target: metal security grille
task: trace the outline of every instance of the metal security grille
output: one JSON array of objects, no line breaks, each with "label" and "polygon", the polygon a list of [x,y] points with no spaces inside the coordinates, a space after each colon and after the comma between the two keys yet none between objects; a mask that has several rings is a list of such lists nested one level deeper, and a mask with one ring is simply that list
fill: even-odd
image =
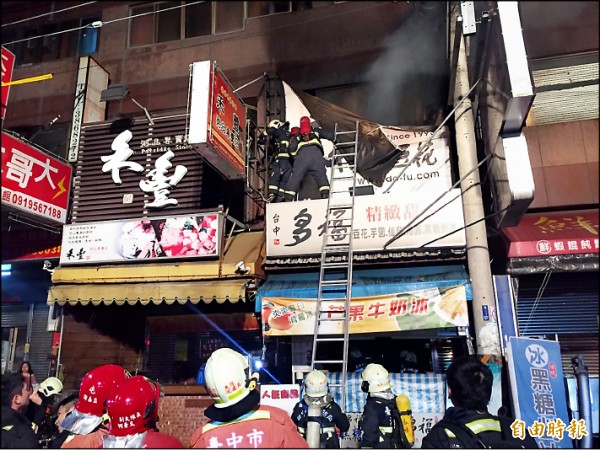
[{"label": "metal security grille", "polygon": [[598,272],[587,272],[585,273],[558,273],[527,275],[519,277],[517,308],[518,328],[521,336],[531,336],[549,334],[571,334],[592,333],[598,336],[599,292]]}]

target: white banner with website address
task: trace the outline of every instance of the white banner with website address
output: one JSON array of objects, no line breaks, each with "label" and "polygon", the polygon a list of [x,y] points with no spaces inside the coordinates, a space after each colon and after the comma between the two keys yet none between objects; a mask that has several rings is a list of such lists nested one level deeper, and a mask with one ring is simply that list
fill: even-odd
[{"label": "white banner with website address", "polygon": [[[356,196],[354,206],[352,245],[355,252],[380,251],[388,241],[407,226],[409,231],[388,246],[388,250],[428,248],[453,247],[464,247],[466,243],[462,205],[460,189],[456,188],[443,195],[434,193],[424,193],[400,196],[391,194]],[[327,208],[327,199],[320,199],[267,204],[266,216],[267,256],[311,255],[321,253],[323,242],[323,229]],[[340,244],[346,242],[345,228],[329,229],[330,234],[336,234]],[[341,221],[349,218],[350,210],[339,210],[334,219]]]}]

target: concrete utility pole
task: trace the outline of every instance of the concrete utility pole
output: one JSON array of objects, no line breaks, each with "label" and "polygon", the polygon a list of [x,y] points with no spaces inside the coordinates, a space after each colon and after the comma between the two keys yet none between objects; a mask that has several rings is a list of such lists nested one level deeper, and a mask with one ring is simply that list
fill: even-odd
[{"label": "concrete utility pole", "polygon": [[[473,293],[474,328],[477,347],[477,355],[501,355],[500,337],[497,321],[492,313],[495,309],[495,297],[492,278],[485,220],[466,228],[467,258]],[[456,140],[460,178],[465,177],[460,186],[462,194],[464,219],[466,226],[484,217],[484,213],[479,174],[477,170],[467,176],[465,175],[478,164],[472,105],[471,99],[466,98],[456,110],[455,117]],[[465,48],[465,37],[459,32],[460,45],[455,45],[457,21],[460,14],[460,2],[452,2],[450,22],[451,49],[459,48],[454,89],[454,106],[464,97],[470,89]],[[458,21],[458,26],[462,27],[462,21]]]}]

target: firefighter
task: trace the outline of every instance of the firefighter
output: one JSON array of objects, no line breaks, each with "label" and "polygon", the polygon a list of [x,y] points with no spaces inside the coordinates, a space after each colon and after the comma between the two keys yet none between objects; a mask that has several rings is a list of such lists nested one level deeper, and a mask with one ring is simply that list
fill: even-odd
[{"label": "firefighter", "polygon": [[300,132],[290,142],[289,152],[294,161],[294,164],[291,176],[287,184],[287,188],[285,192],[285,201],[291,201],[295,200],[302,181],[304,177],[308,172],[315,180],[319,190],[320,198],[329,198],[330,188],[326,173],[323,145],[320,138],[328,139],[335,143],[335,136],[331,133],[319,127],[315,128],[311,126],[309,117],[303,116],[300,120]]},{"label": "firefighter", "polygon": [[263,132],[259,138],[259,143],[268,145],[268,154],[270,159],[267,202],[278,202],[283,201],[286,188],[292,172],[292,163],[289,151],[290,137],[289,122],[284,122],[276,119],[269,122],[267,129]]},{"label": "firefighter", "polygon": [[28,417],[37,427],[37,433],[41,441],[44,445],[48,444],[51,438],[56,432],[56,428],[52,414],[53,406],[57,399],[63,388],[62,382],[57,377],[48,377],[36,387],[30,397],[30,403],[27,412]]},{"label": "firefighter", "polygon": [[103,448],[184,448],[184,446],[178,439],[158,431],[157,427],[159,402],[161,392],[158,384],[141,375],[137,375],[127,380],[118,387],[106,401],[106,410],[110,419],[109,434],[103,436]]},{"label": "firefighter", "polygon": [[362,439],[361,448],[410,448],[411,445],[405,435],[388,372],[384,367],[378,364],[371,363],[367,365],[361,374],[362,381],[361,390],[368,393],[366,402],[359,425],[362,431]]},{"label": "firefighter", "polygon": [[256,388],[258,373],[250,374],[248,359],[232,349],[222,348],[212,353],[206,364],[205,373],[205,388],[215,403],[205,410],[205,414],[211,421],[194,431],[190,443],[191,448],[221,447],[226,448],[308,448],[307,442],[301,437],[292,421],[286,412],[279,408],[260,404],[260,395]]},{"label": "firefighter", "polygon": [[320,444],[319,448],[340,448],[340,442],[336,428],[337,427],[342,434],[349,430],[350,424],[346,414],[343,413],[340,407],[332,398],[329,394],[329,390],[327,376],[321,371],[315,369],[308,373],[304,380],[304,395],[302,400],[296,404],[292,413],[291,418],[297,426],[300,433],[306,440],[307,426],[309,421],[314,420],[308,416],[308,411],[309,405],[316,405],[321,407],[321,416],[317,420],[320,426]]},{"label": "firefighter", "polygon": [[116,365],[102,365],[87,373],[84,377],[80,385],[78,400],[73,409],[63,420],[60,427],[70,432],[69,436],[64,441],[61,448],[102,448],[102,436],[108,433],[107,423],[109,418],[105,414],[104,407],[105,401],[113,392],[117,388],[132,376],[123,367]]}]

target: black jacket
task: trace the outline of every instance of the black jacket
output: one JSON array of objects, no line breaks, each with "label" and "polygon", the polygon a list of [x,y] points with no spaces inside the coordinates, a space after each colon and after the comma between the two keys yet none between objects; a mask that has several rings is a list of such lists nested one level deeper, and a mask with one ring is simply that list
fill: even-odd
[{"label": "black jacket", "polygon": [[[456,407],[449,407],[445,414],[443,420],[468,426],[482,442],[490,448],[539,448],[536,442],[527,432],[524,440],[512,436],[512,432],[510,426],[514,421],[512,418],[495,416],[488,413],[482,414],[474,411]],[[449,436],[443,424],[437,423],[424,438],[422,444],[421,448],[477,448],[477,444],[473,443],[463,443],[458,438]],[[483,431],[477,431],[477,424],[486,430]],[[489,428],[498,428],[503,431],[494,431]]]},{"label": "black jacket", "polygon": [[[348,431],[350,427],[349,419],[341,410],[339,405],[335,401],[331,400],[326,406],[322,408],[322,414],[319,419],[319,423],[321,428],[321,437],[320,448],[340,448],[340,443],[335,427],[339,428],[340,432],[344,433]],[[303,400],[295,405],[292,413],[291,418],[296,425],[302,437],[306,438],[306,432],[308,420],[308,404]]]},{"label": "black jacket", "polygon": [[2,416],[1,421],[2,425],[1,438],[1,448],[41,448],[38,437],[33,428],[33,423],[24,415],[8,407],[2,406]]},{"label": "black jacket", "polygon": [[360,427],[363,432],[361,446],[363,448],[411,448],[405,436],[398,409],[396,405],[395,398],[388,400],[376,397],[372,397],[369,393],[361,418]]}]

